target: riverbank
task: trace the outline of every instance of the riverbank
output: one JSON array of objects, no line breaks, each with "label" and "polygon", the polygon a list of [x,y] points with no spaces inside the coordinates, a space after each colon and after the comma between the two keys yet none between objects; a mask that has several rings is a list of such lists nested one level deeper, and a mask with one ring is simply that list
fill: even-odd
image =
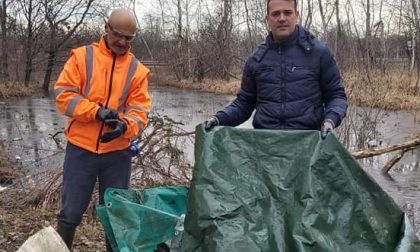
[{"label": "riverbank", "polygon": [[[28,238],[43,228],[51,225],[54,229],[56,225],[56,217],[57,209],[45,208],[34,208],[30,205],[22,203],[22,194],[26,195],[30,193],[17,190],[7,190],[0,193],[0,252],[5,252],[16,251],[25,241]],[[95,218],[85,218],[77,230],[74,242],[73,252],[100,251],[105,251],[104,237],[101,225]]]},{"label": "riverbank", "polygon": [[[43,228],[50,225],[56,227],[56,215],[58,211],[57,207],[52,207],[44,208],[42,207],[36,208],[28,202],[28,198],[34,195],[34,192],[19,183],[15,183],[12,187],[0,192],[0,252],[5,252],[16,251],[24,242],[28,238]],[[76,234],[74,248],[73,252],[98,251],[103,251],[105,248],[104,239],[101,225],[95,217],[90,216],[84,219]],[[11,186],[11,182],[22,175],[8,155],[7,146],[6,141],[0,141],[0,184],[7,186]]]},{"label": "riverbank", "polygon": [[[369,107],[395,111],[398,110],[413,110],[420,111],[420,77],[404,70],[394,69],[389,70],[377,69],[372,69],[368,71],[357,69],[352,69],[342,72],[342,77],[348,99],[351,104],[362,107]],[[235,95],[238,91],[240,87],[240,79],[232,77],[229,81],[217,79],[210,79],[206,78],[199,82],[193,78],[178,80],[174,74],[166,67],[151,67],[150,85],[164,85],[186,89],[195,90],[220,94]],[[35,85],[26,87],[21,83],[12,83],[0,83],[0,99],[4,99],[14,97],[24,97],[42,94],[42,87]]]},{"label": "riverbank", "polygon": [[[380,69],[374,69],[369,71],[349,70],[342,73],[342,77],[348,99],[351,104],[363,107],[370,107],[389,110],[420,110],[420,86],[418,77],[410,74],[405,71],[396,69],[389,71],[384,71]],[[224,94],[235,95],[240,87],[240,79],[233,79],[229,81],[210,79],[205,79],[201,82],[191,79],[177,80],[175,76],[166,69],[162,68],[152,68],[152,75],[151,82],[185,89],[189,89],[220,94]]]},{"label": "riverbank", "polygon": [[[20,175],[18,171],[17,172],[14,166],[9,159],[11,157],[8,157],[6,149],[7,149],[6,145],[6,141],[0,140],[0,185],[6,185],[10,183]],[[1,189],[0,187],[0,191],[2,191]]]},{"label": "riverbank", "polygon": [[37,85],[33,86],[26,87],[21,83],[17,83],[8,82],[4,83],[0,83],[0,99],[5,99],[15,97],[26,97],[41,93],[41,87],[35,86]]}]

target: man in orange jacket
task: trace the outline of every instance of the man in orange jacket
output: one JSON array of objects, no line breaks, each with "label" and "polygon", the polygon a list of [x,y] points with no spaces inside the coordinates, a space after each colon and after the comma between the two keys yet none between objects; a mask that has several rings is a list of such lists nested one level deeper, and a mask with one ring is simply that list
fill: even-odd
[{"label": "man in orange jacket", "polygon": [[[138,61],[130,51],[132,41],[135,37],[136,31],[136,20],[132,13],[125,9],[118,9],[113,11],[105,25],[105,34],[99,42],[72,50],[68,59],[54,87],[56,102],[59,111],[68,117],[68,124],[64,132],[68,140],[63,168],[62,204],[58,219],[57,230],[69,248],[71,248],[76,228],[80,224],[82,217],[88,206],[96,181],[99,183],[99,201],[103,203],[104,192],[107,187],[128,189],[131,170],[131,154],[129,148],[130,140],[138,135],[148,122],[147,115],[151,106],[151,102],[148,92],[148,80],[149,70]],[[111,251],[108,241],[106,251]]]}]

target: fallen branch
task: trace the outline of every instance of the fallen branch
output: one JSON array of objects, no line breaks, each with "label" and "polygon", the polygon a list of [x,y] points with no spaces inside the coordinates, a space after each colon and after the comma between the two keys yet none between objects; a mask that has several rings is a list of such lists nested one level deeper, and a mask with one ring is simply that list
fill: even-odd
[{"label": "fallen branch", "polygon": [[391,168],[403,157],[406,151],[402,150],[390,160],[387,163],[383,168],[382,171],[384,173],[388,173]]},{"label": "fallen branch", "polygon": [[356,159],[360,159],[365,158],[376,156],[396,151],[399,151],[399,153],[395,155],[392,159],[388,161],[381,171],[384,173],[388,173],[393,166],[399,161],[400,161],[406,152],[416,149],[420,147],[420,138],[416,138],[416,139],[403,143],[382,148],[378,148],[365,150],[354,152],[352,154]]},{"label": "fallen branch", "polygon": [[400,144],[390,146],[382,148],[377,148],[365,150],[354,152],[352,154],[356,159],[360,159],[365,158],[376,156],[391,152],[395,152],[394,151],[407,149],[411,150],[420,147],[420,138],[416,138],[416,139]]}]

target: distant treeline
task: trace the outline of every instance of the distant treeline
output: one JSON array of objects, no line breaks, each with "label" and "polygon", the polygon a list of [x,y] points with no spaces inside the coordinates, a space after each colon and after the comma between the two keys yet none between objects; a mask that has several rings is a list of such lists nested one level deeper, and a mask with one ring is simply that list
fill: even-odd
[{"label": "distant treeline", "polygon": [[[0,82],[20,83],[27,86],[38,84],[46,91],[49,89],[68,54],[69,49],[97,40],[104,31],[104,21],[110,9],[123,6],[132,9],[137,15],[137,10],[147,5],[148,13],[138,17],[140,30],[137,38],[133,43],[133,50],[138,58],[170,66],[172,72],[179,80],[190,79],[199,82],[206,78],[222,79],[226,80],[240,78],[243,65],[246,58],[266,36],[267,30],[265,23],[266,0],[221,0],[127,1],[73,0],[0,0]],[[420,68],[420,50],[418,46],[420,42],[420,22],[419,1],[413,0],[392,1],[388,0],[373,1],[327,0],[298,0],[298,9],[300,13],[299,24],[309,29],[321,40],[328,44],[335,54],[337,60],[343,71],[359,69],[364,72],[374,69],[386,72],[389,68],[402,70],[411,76],[415,76],[417,93]],[[143,6],[138,6],[138,2],[142,2]]]}]

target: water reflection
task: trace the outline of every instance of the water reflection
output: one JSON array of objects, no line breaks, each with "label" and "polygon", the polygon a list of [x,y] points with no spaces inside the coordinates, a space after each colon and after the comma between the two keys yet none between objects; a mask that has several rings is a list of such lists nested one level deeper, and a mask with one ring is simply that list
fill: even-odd
[{"label": "water reflection", "polygon": [[[0,138],[8,140],[10,156],[17,158],[16,164],[23,167],[29,172],[34,173],[43,172],[47,169],[61,167],[63,159],[64,134],[59,133],[55,140],[51,137],[62,130],[66,123],[66,119],[57,113],[54,103],[50,98],[26,98],[24,99],[13,99],[0,103]],[[365,108],[350,107],[347,118],[336,134],[349,150],[363,149],[369,146],[383,146],[399,143],[410,140],[420,134],[420,113],[397,112],[397,113]],[[383,176],[379,171],[394,154],[380,156],[360,161],[363,168],[395,200],[398,205],[412,213],[418,230],[420,230],[420,148],[407,153],[390,172],[389,176]],[[153,101],[153,111],[162,115],[167,115],[176,121],[182,121],[183,129],[190,132],[194,131],[196,125],[203,122],[210,116],[233,100],[234,96],[219,95],[191,91],[168,87],[159,87],[151,86],[151,94]],[[251,119],[239,127],[252,128]],[[190,160],[194,157],[192,148],[188,151]]]},{"label": "water reflection", "polygon": [[[53,102],[48,98],[27,98],[23,99],[12,99],[0,104],[0,138],[9,140],[8,148],[11,156],[16,158],[15,162],[29,172],[40,172],[45,169],[53,167],[57,167],[61,166],[62,151],[49,134],[62,130],[64,125],[65,119],[57,114]],[[56,155],[60,157],[57,158],[49,158]]]}]

